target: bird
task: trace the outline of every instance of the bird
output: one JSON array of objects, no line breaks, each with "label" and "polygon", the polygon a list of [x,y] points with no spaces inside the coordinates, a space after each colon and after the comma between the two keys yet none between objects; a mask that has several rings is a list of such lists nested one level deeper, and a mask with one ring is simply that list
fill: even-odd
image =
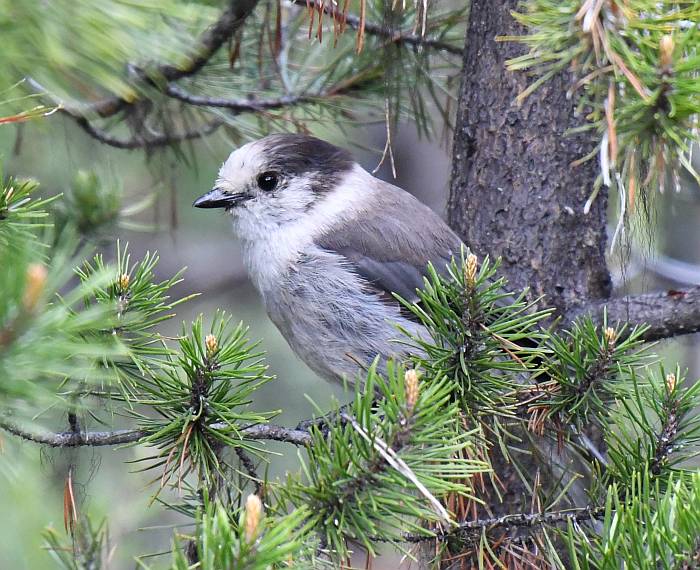
[{"label": "bird", "polygon": [[405,190],[376,178],[360,166],[348,150],[308,134],[276,133],[248,143],[233,151],[220,169],[213,189],[193,201],[194,208],[222,208],[231,218],[234,233],[240,240],[245,268],[269,316],[296,355],[323,379],[354,382],[377,359],[383,368],[390,359],[406,359],[410,350],[398,327],[415,337],[430,338],[424,327],[402,309],[394,294],[415,303],[431,262],[437,272],[446,275],[449,262],[464,248],[462,240],[436,213]]}]

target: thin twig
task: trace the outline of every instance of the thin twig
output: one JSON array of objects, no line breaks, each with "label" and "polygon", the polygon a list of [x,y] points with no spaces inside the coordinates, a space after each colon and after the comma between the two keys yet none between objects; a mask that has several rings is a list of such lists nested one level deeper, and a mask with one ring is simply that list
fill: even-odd
[{"label": "thin twig", "polygon": [[[498,517],[461,522],[456,526],[446,531],[436,530],[433,536],[428,535],[406,534],[402,535],[402,541],[415,543],[436,540],[443,540],[449,537],[468,537],[493,528],[536,527],[544,525],[553,525],[571,522],[583,522],[589,520],[597,520],[603,518],[605,514],[605,507],[586,507],[562,511],[555,511],[540,513],[517,513],[505,515]],[[384,541],[379,536],[372,539],[378,542]]]},{"label": "thin twig", "polygon": [[[32,430],[20,426],[6,419],[0,419],[0,428],[20,438],[44,445],[55,447],[109,446],[127,444],[136,442],[150,434],[147,430],[127,429],[108,431],[57,432]],[[308,431],[266,424],[243,427],[240,431],[244,438],[259,440],[273,440],[305,446],[311,442],[311,437]],[[212,424],[213,429],[227,429],[228,424]]]},{"label": "thin twig", "polygon": [[84,117],[76,115],[64,109],[62,111],[72,117],[78,125],[88,134],[97,140],[112,147],[129,150],[141,148],[152,148],[166,146],[180,142],[201,138],[210,135],[223,125],[223,121],[217,120],[211,121],[200,128],[176,133],[157,133],[146,137],[136,136],[126,138],[122,138],[115,136],[108,132],[95,126]]},{"label": "thin twig", "polygon": [[210,122],[197,129],[173,133],[155,133],[146,137],[140,136],[135,136],[128,138],[120,138],[96,126],[83,114],[82,107],[66,106],[51,95],[45,87],[32,78],[26,78],[27,83],[38,93],[46,96],[52,99],[61,113],[70,117],[88,134],[100,142],[116,148],[131,150],[139,148],[152,148],[171,145],[180,142],[199,138],[210,135],[223,125],[223,121],[217,119]]},{"label": "thin twig", "polygon": [[169,83],[162,91],[169,96],[194,106],[200,106],[225,108],[238,113],[249,112],[256,112],[262,110],[276,109],[314,101],[315,99],[325,97],[325,92],[314,96],[306,95],[287,95],[275,98],[267,99],[234,99],[202,96],[191,94],[180,87]]},{"label": "thin twig", "polygon": [[[295,95],[285,95],[280,97],[265,99],[234,99],[200,96],[189,93],[177,85],[169,84],[163,88],[163,93],[173,98],[194,106],[198,106],[228,109],[233,114],[258,112],[267,110],[278,109],[316,102],[343,94],[357,88],[363,82],[361,77],[355,82],[345,82],[326,91],[313,94]],[[199,128],[188,131],[172,133],[157,133],[146,136],[134,136],[127,138],[120,138],[96,126],[83,114],[82,107],[68,107],[54,100],[60,112],[70,117],[89,135],[99,141],[112,147],[129,150],[141,148],[155,148],[204,137],[210,135],[226,123],[222,120],[216,119]],[[48,91],[31,77],[26,79],[36,92],[51,97]]]},{"label": "thin twig", "polygon": [[516,513],[485,519],[481,519],[459,523],[458,527],[447,534],[459,534],[470,533],[487,528],[533,527],[548,524],[558,524],[572,522],[582,522],[588,520],[596,520],[602,518],[605,514],[605,507],[586,507],[577,509],[539,513]]},{"label": "thin twig", "polygon": [[63,112],[72,117],[81,129],[95,139],[107,145],[122,149],[131,150],[139,148],[152,148],[166,146],[184,141],[196,139],[208,136],[218,129],[224,122],[217,120],[208,123],[198,129],[176,133],[158,133],[144,137],[137,136],[126,138],[119,138],[106,131],[99,128],[94,125],[84,117],[77,116],[69,112],[64,109]]},{"label": "thin twig", "polygon": [[255,487],[255,493],[260,495],[262,487],[262,482],[257,473],[255,464],[250,456],[246,452],[246,451],[239,447],[235,447],[234,450],[242,466],[245,470],[249,479],[252,481]]},{"label": "thin twig", "polygon": [[234,114],[243,113],[252,113],[289,107],[305,104],[318,103],[331,98],[347,94],[355,90],[361,89],[364,84],[370,83],[373,79],[360,75],[355,75],[324,90],[313,93],[287,94],[282,96],[264,99],[247,98],[243,99],[236,99],[204,96],[192,94],[181,87],[173,84],[169,84],[163,88],[163,93],[173,98],[194,106],[221,108],[226,108]]},{"label": "thin twig", "polygon": [[661,404],[661,430],[656,436],[656,442],[650,464],[650,469],[651,473],[658,476],[673,450],[680,423],[679,412],[680,403],[676,395],[675,388],[677,380],[675,374],[669,374],[666,379],[667,387],[669,390],[669,398]]},{"label": "thin twig", "polygon": [[341,406],[336,410],[328,413],[320,417],[302,420],[297,425],[295,429],[308,432],[313,428],[319,429],[325,434],[329,428],[332,425],[344,422],[343,417],[347,411],[351,409],[353,405],[352,402]]}]

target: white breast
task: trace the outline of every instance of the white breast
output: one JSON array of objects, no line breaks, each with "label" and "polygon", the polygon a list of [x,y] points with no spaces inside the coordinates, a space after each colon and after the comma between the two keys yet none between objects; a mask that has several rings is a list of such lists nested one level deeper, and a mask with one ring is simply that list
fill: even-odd
[{"label": "white breast", "polygon": [[278,286],[283,276],[297,260],[300,254],[313,247],[314,238],[332,230],[334,226],[354,216],[362,216],[362,211],[371,204],[371,197],[374,193],[376,180],[357,164],[336,188],[296,220],[279,225],[269,225],[263,232],[257,231],[255,239],[246,239],[242,234],[244,261],[250,276],[255,286],[264,298],[266,293]]}]

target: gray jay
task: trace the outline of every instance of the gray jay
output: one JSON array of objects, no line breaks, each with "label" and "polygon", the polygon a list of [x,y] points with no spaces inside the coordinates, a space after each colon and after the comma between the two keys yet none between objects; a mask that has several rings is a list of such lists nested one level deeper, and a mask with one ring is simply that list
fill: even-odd
[{"label": "gray jay", "polygon": [[454,255],[458,256],[463,243],[439,216],[404,190],[373,177],[354,161],[349,152],[322,140],[301,134],[275,134],[247,144],[232,152],[220,170],[214,189],[194,201],[195,208],[223,208],[232,218],[234,231],[242,242],[245,265],[269,315],[296,354],[322,378],[351,381],[378,356],[382,359],[405,356],[406,346],[396,341],[401,337],[396,324],[421,337],[428,333],[401,311],[392,291],[411,301],[417,300],[416,289],[422,287],[428,261],[441,273]]}]

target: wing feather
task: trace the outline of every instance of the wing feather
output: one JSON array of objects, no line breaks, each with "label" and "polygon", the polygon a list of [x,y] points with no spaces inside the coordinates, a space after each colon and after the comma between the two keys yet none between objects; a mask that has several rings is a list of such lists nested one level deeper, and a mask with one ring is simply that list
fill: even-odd
[{"label": "wing feather", "polygon": [[376,181],[384,187],[375,195],[365,211],[352,220],[346,220],[325,233],[315,240],[319,247],[342,256],[354,270],[381,294],[390,296],[393,291],[409,301],[417,301],[416,289],[423,287],[423,278],[427,273],[427,266],[430,261],[439,273],[447,274],[446,267],[452,257],[459,255],[462,242],[437,214],[408,193],[387,183]]}]

